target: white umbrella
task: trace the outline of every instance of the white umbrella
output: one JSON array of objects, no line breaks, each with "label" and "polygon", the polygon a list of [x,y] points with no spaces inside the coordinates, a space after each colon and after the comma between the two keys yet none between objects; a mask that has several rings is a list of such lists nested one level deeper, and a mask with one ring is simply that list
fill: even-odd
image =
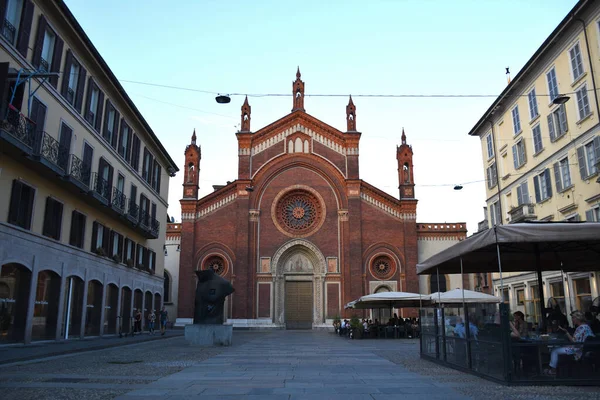
[{"label": "white umbrella", "polygon": [[463,298],[465,303],[499,303],[502,301],[499,297],[479,292],[468,290],[464,290],[464,298],[462,289],[455,289],[449,291],[440,293],[438,292],[429,295],[428,298],[432,303],[449,304],[459,304],[463,303]]},{"label": "white umbrella", "polygon": [[428,296],[414,293],[402,292],[382,292],[363,296],[358,299],[348,303],[344,308],[365,309],[390,308],[416,307],[420,307],[422,302],[427,302]]}]

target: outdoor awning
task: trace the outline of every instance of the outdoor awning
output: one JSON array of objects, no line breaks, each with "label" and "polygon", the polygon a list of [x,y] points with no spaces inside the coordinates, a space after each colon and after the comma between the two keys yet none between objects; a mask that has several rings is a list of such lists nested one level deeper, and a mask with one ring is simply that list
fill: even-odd
[{"label": "outdoor awning", "polygon": [[[434,293],[429,296],[431,303],[444,304],[463,304],[463,289],[455,289],[446,292],[438,293],[439,292]],[[464,303],[499,303],[502,301],[499,297],[490,295],[485,293],[468,290],[464,290]]]},{"label": "outdoor awning", "polygon": [[496,226],[481,233],[476,234],[437,254],[417,265],[417,274],[434,274],[439,268],[439,273],[450,274],[461,272],[461,257],[464,273],[491,272],[498,272],[498,256],[496,242],[499,247],[503,272],[520,272],[536,270],[536,254],[539,254],[539,262],[541,270],[586,271],[600,270],[600,223],[595,222],[573,223],[540,223],[526,223]]},{"label": "outdoor awning", "polygon": [[346,304],[345,308],[364,309],[393,308],[420,307],[422,301],[427,303],[428,295],[423,295],[405,292],[382,292],[363,296],[358,299]]}]

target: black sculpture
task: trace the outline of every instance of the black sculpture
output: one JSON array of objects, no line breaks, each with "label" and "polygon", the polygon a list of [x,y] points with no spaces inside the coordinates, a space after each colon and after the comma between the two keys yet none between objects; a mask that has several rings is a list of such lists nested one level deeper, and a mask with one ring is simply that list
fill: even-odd
[{"label": "black sculpture", "polygon": [[235,291],[230,282],[215,273],[211,268],[210,269],[196,272],[198,279],[195,299],[194,324],[223,324],[224,301],[226,297]]}]

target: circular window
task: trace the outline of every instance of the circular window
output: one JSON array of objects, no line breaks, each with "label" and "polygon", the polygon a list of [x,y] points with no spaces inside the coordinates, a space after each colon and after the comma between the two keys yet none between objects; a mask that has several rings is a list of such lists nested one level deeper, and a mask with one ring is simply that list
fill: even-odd
[{"label": "circular window", "polygon": [[372,262],[371,267],[371,272],[374,277],[380,279],[387,279],[391,277],[395,272],[395,266],[392,260],[387,256],[379,256]]},{"label": "circular window", "polygon": [[311,234],[319,228],[323,221],[324,211],[321,202],[316,193],[303,189],[294,189],[281,195],[276,199],[274,209],[272,210],[275,223],[281,231],[291,236],[300,237],[307,236]]},{"label": "circular window", "polygon": [[204,269],[207,270],[207,269],[211,269],[217,274],[221,276],[225,274],[226,270],[224,261],[221,257],[217,256],[211,256],[211,257],[207,259],[204,265]]}]

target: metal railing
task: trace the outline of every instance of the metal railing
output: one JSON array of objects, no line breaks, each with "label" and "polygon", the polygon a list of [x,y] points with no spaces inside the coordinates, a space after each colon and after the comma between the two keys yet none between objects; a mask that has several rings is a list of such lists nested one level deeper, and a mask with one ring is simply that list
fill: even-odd
[{"label": "metal railing", "polygon": [[139,224],[143,229],[150,230],[150,220],[151,218],[149,213],[144,211],[140,210],[140,215]]},{"label": "metal railing", "polygon": [[535,212],[535,208],[533,204],[522,204],[508,211],[511,216],[511,222],[516,222],[527,219],[536,219]]},{"label": "metal railing", "polygon": [[77,180],[83,184],[89,186],[90,179],[90,175],[91,175],[89,166],[85,165],[82,160],[73,154],[70,154],[70,165],[69,176]]},{"label": "metal railing", "polygon": [[36,153],[51,163],[62,169],[63,171],[67,169],[68,159],[68,149],[60,145],[60,142],[44,131],[38,133],[39,141],[38,145],[36,147]]},{"label": "metal railing", "polygon": [[127,213],[129,218],[137,222],[139,217],[139,206],[136,204],[134,199],[130,199]]},{"label": "metal railing", "polygon": [[4,21],[1,32],[4,37],[12,44],[14,44],[16,36],[16,27],[10,22],[6,19],[4,19]]},{"label": "metal railing", "polygon": [[35,142],[35,123],[30,120],[26,117],[16,108],[12,105],[7,105],[7,111],[6,118],[1,121],[1,128],[7,132],[12,136],[28,147],[33,149]]},{"label": "metal railing", "polygon": [[50,69],[48,61],[42,58],[40,58],[40,62],[39,69],[40,71],[49,72]]},{"label": "metal railing", "polygon": [[126,196],[120,191],[115,187],[113,187],[112,204],[113,207],[122,213],[124,213],[126,208]]},{"label": "metal railing", "polygon": [[151,218],[150,221],[150,230],[152,235],[157,237],[159,233],[160,226],[160,222],[154,218]]},{"label": "metal railing", "polygon": [[108,201],[110,198],[110,187],[108,181],[103,178],[97,173],[92,173],[93,181],[93,191],[101,197]]}]

